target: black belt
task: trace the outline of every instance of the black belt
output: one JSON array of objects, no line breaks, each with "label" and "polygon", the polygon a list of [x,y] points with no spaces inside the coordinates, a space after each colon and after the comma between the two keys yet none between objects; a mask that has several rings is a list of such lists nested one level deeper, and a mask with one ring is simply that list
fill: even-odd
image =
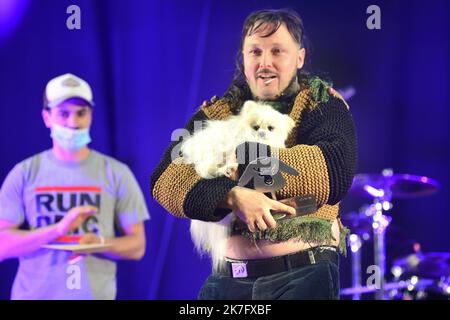
[{"label": "black belt", "polygon": [[286,271],[296,268],[315,264],[321,261],[328,261],[339,265],[339,256],[336,247],[320,246],[301,251],[287,255],[264,259],[246,260],[238,260],[226,258],[226,260],[221,263],[217,272],[234,278],[256,278]]}]

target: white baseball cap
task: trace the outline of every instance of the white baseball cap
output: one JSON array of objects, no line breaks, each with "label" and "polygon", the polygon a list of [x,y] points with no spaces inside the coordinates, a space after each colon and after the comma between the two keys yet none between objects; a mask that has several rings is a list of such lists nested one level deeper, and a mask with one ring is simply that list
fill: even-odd
[{"label": "white baseball cap", "polygon": [[50,108],[56,107],[62,102],[68,99],[73,98],[80,98],[86,101],[90,106],[94,105],[92,92],[91,88],[87,82],[80,78],[72,74],[68,73],[63,75],[56,77],[49,81],[46,87],[45,92],[45,98],[46,106]]}]

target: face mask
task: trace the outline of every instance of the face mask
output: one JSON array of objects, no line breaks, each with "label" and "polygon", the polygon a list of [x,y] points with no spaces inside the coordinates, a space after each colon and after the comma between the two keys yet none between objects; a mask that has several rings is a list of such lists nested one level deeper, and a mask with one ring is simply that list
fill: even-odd
[{"label": "face mask", "polygon": [[68,151],[77,151],[91,142],[91,138],[89,132],[89,128],[83,129],[73,129],[64,127],[57,124],[53,124],[51,130],[51,137],[57,141],[62,148]]}]

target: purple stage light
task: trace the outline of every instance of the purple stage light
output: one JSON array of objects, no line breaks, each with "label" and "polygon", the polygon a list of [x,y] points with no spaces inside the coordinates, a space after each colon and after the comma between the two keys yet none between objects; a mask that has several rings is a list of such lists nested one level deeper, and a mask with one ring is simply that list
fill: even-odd
[{"label": "purple stage light", "polygon": [[28,5],[29,0],[0,0],[0,41],[7,38],[18,24],[22,18],[25,11]]}]

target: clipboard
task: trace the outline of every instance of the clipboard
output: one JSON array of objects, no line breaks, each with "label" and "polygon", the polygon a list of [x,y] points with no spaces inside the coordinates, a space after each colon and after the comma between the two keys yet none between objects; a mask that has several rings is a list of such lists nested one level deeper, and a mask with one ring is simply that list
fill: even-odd
[{"label": "clipboard", "polygon": [[84,254],[99,253],[104,252],[109,250],[112,246],[111,244],[72,244],[63,243],[59,244],[50,244],[41,246],[41,248],[56,250],[69,251],[75,254]]}]

